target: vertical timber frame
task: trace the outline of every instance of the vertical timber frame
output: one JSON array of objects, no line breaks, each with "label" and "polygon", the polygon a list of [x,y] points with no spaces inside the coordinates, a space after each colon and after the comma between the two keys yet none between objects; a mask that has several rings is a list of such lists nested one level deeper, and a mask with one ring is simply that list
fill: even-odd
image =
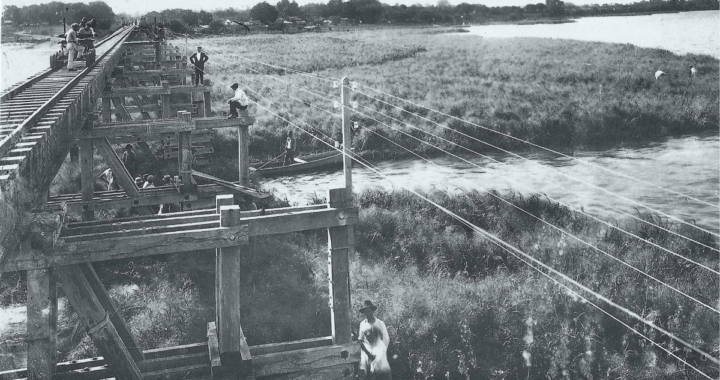
[{"label": "vertical timber frame", "polygon": [[242,186],[248,186],[249,169],[249,131],[249,126],[242,125],[238,127],[238,148],[239,170],[239,184]]},{"label": "vertical timber frame", "polygon": [[342,115],[342,128],[343,150],[343,166],[345,185],[347,191],[352,197],[352,176],[351,169],[352,157],[350,156],[351,152],[351,146],[350,113],[351,112],[350,103],[350,83],[347,77],[343,77],[341,80],[341,93]]},{"label": "vertical timber frame", "polygon": [[[328,242],[329,254],[328,258],[329,290],[331,313],[331,324],[333,344],[343,344],[351,341],[352,328],[349,267],[349,259],[354,250],[354,231],[353,226],[345,226],[328,228]],[[332,189],[328,191],[328,208],[340,208],[353,207],[352,195],[346,187],[345,189]]]}]

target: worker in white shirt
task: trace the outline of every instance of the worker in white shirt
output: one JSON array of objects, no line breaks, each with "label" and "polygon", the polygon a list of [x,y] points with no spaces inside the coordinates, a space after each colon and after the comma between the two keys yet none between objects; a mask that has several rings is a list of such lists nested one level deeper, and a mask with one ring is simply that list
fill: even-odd
[{"label": "worker in white shirt", "polygon": [[78,71],[73,66],[78,50],[78,39],[77,32],[79,29],[79,24],[75,23],[71,25],[71,30],[67,33],[66,38],[66,45],[68,52],[68,60],[67,67],[68,71]]},{"label": "worker in white shirt", "polygon": [[239,83],[232,83],[231,88],[235,93],[234,97],[228,100],[228,104],[230,105],[230,115],[227,119],[237,118],[238,114],[237,110],[246,110],[249,104],[250,100],[243,90],[239,88]]},{"label": "worker in white shirt", "polygon": [[112,191],[119,190],[119,187],[112,171],[110,168],[107,168],[98,178],[105,181],[107,184],[107,189],[108,191]]},{"label": "worker in white shirt", "polygon": [[384,322],[374,316],[377,307],[371,301],[366,300],[363,307],[358,311],[365,315],[366,319],[361,322],[359,328],[359,339],[361,346],[360,374],[359,379],[392,380],[391,369],[387,357],[387,350],[390,340],[387,328]]}]

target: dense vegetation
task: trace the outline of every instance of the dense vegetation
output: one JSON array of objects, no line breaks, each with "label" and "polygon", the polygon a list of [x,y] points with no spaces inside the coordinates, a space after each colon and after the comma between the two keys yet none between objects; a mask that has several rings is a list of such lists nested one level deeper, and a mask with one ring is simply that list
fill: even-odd
[{"label": "dense vegetation", "polygon": [[17,25],[61,25],[64,17],[67,24],[78,22],[84,17],[88,20],[95,18],[97,29],[109,29],[115,21],[115,14],[110,6],[102,1],[96,1],[86,4],[81,2],[77,3],[66,3],[55,1],[47,3],[41,4],[36,4],[20,7],[13,5],[7,5],[3,6],[2,21],[11,21]]},{"label": "dense vegetation", "polygon": [[[477,151],[491,150],[488,144],[513,149],[526,147],[517,138],[543,145],[571,150],[590,145],[624,142],[718,129],[718,61],[712,57],[695,55],[679,56],[663,50],[637,48],[631,45],[528,38],[494,39],[433,33],[434,29],[395,29],[391,32],[367,31],[348,34],[286,35],[210,38],[195,40],[191,44],[201,44],[211,57],[207,70],[213,85],[213,110],[227,110],[226,100],[232,95],[228,86],[237,80],[261,106],[255,106],[258,120],[252,129],[251,155],[257,159],[277,156],[286,129],[292,127],[263,109],[267,107],[328,143],[339,135],[339,110],[333,108],[333,102],[339,101],[339,90],[332,86],[333,79],[345,76],[360,84],[352,96],[359,106],[351,118],[363,127],[355,136],[356,152],[377,158],[387,158],[402,154],[397,147],[376,135],[385,136],[420,154],[438,153],[401,132],[425,139],[447,150],[461,153],[467,148]],[[302,131],[298,136],[303,152],[327,149],[325,145]],[[658,68],[669,74],[657,80],[653,76]],[[689,64],[698,68],[698,76],[690,78]],[[398,100],[394,96],[409,100],[415,104]],[[293,70],[312,73],[298,75]],[[431,112],[425,107],[445,113]]]}]

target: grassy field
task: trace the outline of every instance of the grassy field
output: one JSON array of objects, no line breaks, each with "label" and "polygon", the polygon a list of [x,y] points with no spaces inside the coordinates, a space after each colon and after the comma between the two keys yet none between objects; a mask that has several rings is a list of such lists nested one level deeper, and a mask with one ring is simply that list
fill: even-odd
[{"label": "grassy field", "polygon": [[[379,158],[388,158],[402,154],[369,131],[373,130],[421,153],[427,148],[382,124],[389,124],[396,128],[430,140],[451,151],[463,146],[476,150],[493,150],[487,144],[516,149],[525,144],[496,132],[539,144],[571,150],[585,146],[643,140],[718,129],[718,60],[705,56],[678,56],[664,50],[639,48],[629,45],[527,38],[509,39],[483,39],[479,37],[439,34],[433,29],[394,29],[290,36],[284,35],[212,38],[190,41],[191,46],[202,45],[211,57],[208,72],[214,76],[213,109],[224,110],[231,91],[226,86],[236,81],[251,88],[247,92],[264,106],[269,106],[267,99],[280,108],[271,107],[273,111],[328,141],[338,135],[339,118],[332,102],[339,100],[339,89],[332,87],[332,81],[311,76],[338,78],[345,76],[360,84],[390,94],[384,95],[359,86],[352,97],[359,105],[353,118],[365,128],[355,137],[356,151]],[[257,106],[258,123],[252,129],[251,153],[256,159],[277,155],[281,137],[290,126]],[[303,132],[300,136],[303,150],[321,150],[324,146]],[[452,142],[445,142],[408,127],[405,122]],[[669,74],[656,81],[653,75],[659,68]],[[690,63],[700,71],[697,77],[689,78]],[[283,68],[313,73],[305,76]],[[408,99],[415,104],[400,101],[392,96]],[[445,114],[430,112],[424,107],[440,111]]]}]

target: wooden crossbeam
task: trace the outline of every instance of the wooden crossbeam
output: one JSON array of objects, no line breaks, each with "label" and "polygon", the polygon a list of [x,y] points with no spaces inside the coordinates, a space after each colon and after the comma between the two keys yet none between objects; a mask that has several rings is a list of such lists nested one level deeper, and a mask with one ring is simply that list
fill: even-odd
[{"label": "wooden crossbeam", "polygon": [[[102,234],[113,232],[124,232],[129,233],[133,230],[144,230],[159,227],[170,227],[178,225],[194,225],[198,223],[210,223],[219,224],[219,214],[207,214],[187,215],[187,213],[172,213],[173,214],[163,214],[169,217],[163,218],[144,219],[129,221],[121,221],[116,223],[112,223],[93,225],[82,227],[70,227],[62,229],[60,238],[64,238],[81,235]],[[178,214],[184,215],[175,216]],[[112,220],[117,222],[117,219]]]},{"label": "wooden crossbeam", "polygon": [[115,110],[120,117],[123,121],[130,121],[133,119],[132,118],[126,109],[120,97],[112,97],[111,100],[115,108]]},{"label": "wooden crossbeam", "polygon": [[262,193],[254,189],[236,184],[232,182],[226,181],[210,175],[193,170],[192,171],[192,175],[212,182],[217,184],[248,195],[261,199],[267,198],[272,195],[268,193]]},{"label": "wooden crossbeam", "polygon": [[[305,371],[316,371],[325,368],[340,366],[346,366],[351,367],[360,360],[360,346],[357,342],[345,343],[347,344],[309,348],[263,355],[255,355],[253,358],[253,369],[256,377],[260,377],[293,373]],[[339,377],[337,373],[332,377],[328,376],[316,377],[307,377],[320,380],[324,379],[343,378],[342,369]],[[352,379],[352,372],[345,375],[345,378]]]},{"label": "wooden crossbeam", "polygon": [[126,122],[102,124],[98,125],[89,130],[84,130],[79,133],[77,139],[100,138],[111,138],[132,136],[134,138],[149,138],[170,133],[192,131],[196,129],[192,122],[188,122],[175,120],[164,120],[162,121],[139,121],[127,123]]},{"label": "wooden crossbeam", "polygon": [[162,70],[125,70],[122,72],[122,76],[126,77],[142,79],[155,78],[161,77],[163,76],[178,75],[182,76],[187,75],[191,75],[194,71],[191,69],[181,69],[170,68]]},{"label": "wooden crossbeam", "polygon": [[81,320],[93,342],[109,363],[113,371],[118,378],[141,380],[142,376],[138,367],[119,336],[105,309],[101,305],[84,274],[78,266],[65,266],[56,269],[63,291]]},{"label": "wooden crossbeam", "polygon": [[104,91],[102,97],[109,96],[109,97],[120,96],[145,95],[185,94],[190,94],[208,92],[212,90],[212,86],[170,86],[166,87],[158,86],[149,86],[147,87],[136,87],[114,88]]},{"label": "wooden crossbeam", "polygon": [[81,243],[90,242],[94,240],[98,240],[129,237],[137,237],[147,235],[153,235],[164,234],[172,232],[178,232],[217,228],[221,225],[218,220],[203,218],[199,219],[206,219],[202,221],[195,221],[191,223],[175,220],[175,224],[166,224],[165,220],[154,226],[145,226],[153,223],[138,223],[135,229],[118,230],[103,232],[74,235],[75,236],[67,236],[63,238],[64,244]]}]

